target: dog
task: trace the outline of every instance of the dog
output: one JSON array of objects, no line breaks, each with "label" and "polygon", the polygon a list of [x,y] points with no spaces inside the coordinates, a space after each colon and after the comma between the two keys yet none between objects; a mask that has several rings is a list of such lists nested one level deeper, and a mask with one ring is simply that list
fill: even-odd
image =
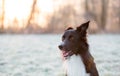
[{"label": "dog", "polygon": [[87,41],[86,34],[87,36],[87,31],[89,24],[90,21],[88,21],[84,23],[79,26],[75,29],[71,28],[73,27],[68,27],[65,31],[62,37],[62,43],[58,46],[62,53],[62,57],[63,56],[66,68],[65,67],[66,72],[66,76],[99,76],[96,66],[94,62],[94,60],[92,56],[89,51],[89,45]]}]

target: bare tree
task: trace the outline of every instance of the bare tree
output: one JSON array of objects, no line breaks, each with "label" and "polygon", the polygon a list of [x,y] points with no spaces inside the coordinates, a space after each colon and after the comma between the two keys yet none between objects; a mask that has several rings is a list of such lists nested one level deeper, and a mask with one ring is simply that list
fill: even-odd
[{"label": "bare tree", "polygon": [[5,0],[2,0],[2,17],[1,21],[2,19],[1,24],[1,28],[3,31],[4,27],[4,22],[5,10],[4,6],[5,4]]},{"label": "bare tree", "polygon": [[87,13],[89,9],[88,3],[88,0],[85,0],[85,9]]},{"label": "bare tree", "polygon": [[[102,0],[98,1],[94,0],[85,0],[85,8],[86,12],[85,17],[94,19],[96,21],[99,28],[101,30],[105,31],[105,29],[107,18],[108,5],[109,3],[108,4],[109,0]],[[90,8],[89,4],[91,4],[92,8]],[[98,13],[98,11],[100,12],[102,13]],[[101,1],[101,6],[100,4]],[[100,11],[100,9],[101,9],[101,10]]]},{"label": "bare tree", "polygon": [[101,29],[105,31],[105,29],[107,18],[108,6],[109,2],[108,4],[109,0],[102,0],[102,6],[101,19],[101,25],[100,23]]},{"label": "bare tree", "polygon": [[[85,18],[90,19],[91,17],[95,20],[96,20],[95,13],[95,5],[94,0],[85,0]],[[92,4],[92,8],[89,7],[90,4]]]},{"label": "bare tree", "polygon": [[27,27],[25,28],[29,27],[29,26],[34,18],[34,15],[36,11],[35,10],[37,2],[37,0],[33,0],[32,8],[30,14],[27,24]]},{"label": "bare tree", "polygon": [[[55,14],[53,14],[51,18],[47,21],[50,21],[48,23],[48,27],[46,32],[60,32],[64,30],[67,26],[75,24],[75,19],[74,18],[77,14],[75,10],[72,6],[73,5],[67,5],[63,7],[61,7],[57,12],[56,10]],[[69,12],[69,13],[68,14],[68,12]]]}]

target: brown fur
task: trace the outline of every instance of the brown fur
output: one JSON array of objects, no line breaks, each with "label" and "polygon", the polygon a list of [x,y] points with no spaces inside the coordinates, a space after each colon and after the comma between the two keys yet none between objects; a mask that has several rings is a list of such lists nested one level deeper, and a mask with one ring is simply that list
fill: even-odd
[{"label": "brown fur", "polygon": [[70,27],[66,30],[65,29],[65,33],[63,35],[62,40],[63,44],[59,45],[59,47],[62,51],[63,50],[67,52],[72,51],[72,52],[73,53],[68,55],[70,56],[74,54],[79,55],[77,54],[81,55],[83,62],[85,66],[86,72],[90,74],[90,76],[99,76],[98,72],[96,68],[96,66],[94,62],[94,60],[92,56],[89,51],[89,46],[87,40],[86,33],[87,35],[87,29],[89,25],[89,21],[85,23],[84,23],[80,26],[75,29],[77,30],[74,30],[74,29]]}]

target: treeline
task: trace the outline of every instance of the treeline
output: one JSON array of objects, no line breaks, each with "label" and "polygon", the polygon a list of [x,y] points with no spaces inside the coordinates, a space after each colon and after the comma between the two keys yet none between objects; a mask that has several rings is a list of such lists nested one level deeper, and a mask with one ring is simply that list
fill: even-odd
[{"label": "treeline", "polygon": [[[10,27],[6,29],[4,29],[4,23],[3,25],[4,17],[4,0],[3,1],[3,10],[2,16],[0,22],[1,22],[0,31],[2,33],[60,33],[64,31],[65,29],[66,28],[70,26],[75,27],[88,20],[90,20],[91,21],[90,26],[89,32],[92,33],[120,33],[120,0],[81,0],[83,1],[78,0],[74,1],[75,0],[66,0],[63,6],[62,4],[58,6],[60,8],[55,10],[54,9],[54,13],[46,17],[47,25],[47,27],[46,28],[42,28],[38,25],[43,25],[41,24],[43,23],[39,24],[35,21],[35,18],[41,13],[37,11],[40,10],[35,8],[39,8],[37,6],[37,0],[33,0],[33,2],[30,14],[28,20],[26,20],[26,24],[22,24],[26,26],[24,28]],[[14,23],[16,27],[17,25],[17,20]],[[52,0],[55,1],[57,0]],[[64,3],[64,0],[63,1]]]},{"label": "treeline", "polygon": [[[89,20],[91,21],[90,25],[90,29],[89,32],[92,33],[120,33],[120,0],[85,0],[76,7],[73,6],[75,6],[74,2],[73,4],[69,4],[63,7],[62,7],[53,14],[49,21],[48,30],[50,32],[57,32],[62,30],[63,31],[66,27],[71,26],[75,27],[76,26],[80,25],[81,23],[86,21]],[[82,9],[78,8],[80,7],[84,8]],[[76,9],[77,7],[77,11]]]}]

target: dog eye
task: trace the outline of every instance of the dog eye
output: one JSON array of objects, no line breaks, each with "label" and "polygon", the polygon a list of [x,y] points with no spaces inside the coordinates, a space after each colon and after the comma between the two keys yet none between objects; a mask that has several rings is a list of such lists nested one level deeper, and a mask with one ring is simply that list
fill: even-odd
[{"label": "dog eye", "polygon": [[64,35],[62,38],[62,41],[64,41],[65,37]]},{"label": "dog eye", "polygon": [[74,38],[73,36],[69,36],[69,40],[71,41],[75,39]]}]

